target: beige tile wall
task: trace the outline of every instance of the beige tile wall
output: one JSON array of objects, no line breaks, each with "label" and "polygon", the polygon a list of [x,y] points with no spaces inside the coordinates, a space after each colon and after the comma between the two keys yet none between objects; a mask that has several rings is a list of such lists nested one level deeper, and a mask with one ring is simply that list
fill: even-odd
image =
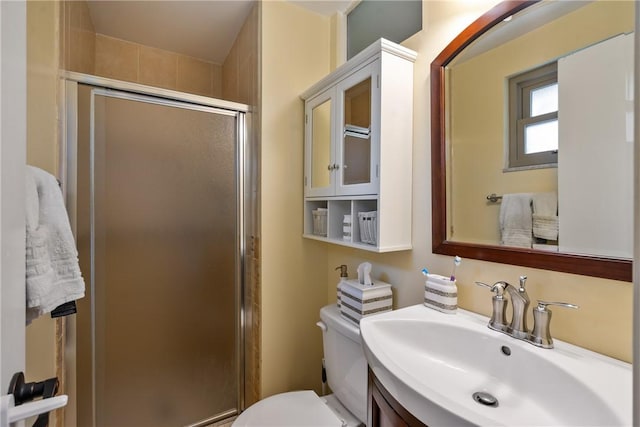
[{"label": "beige tile wall", "polygon": [[222,97],[222,65],[172,52],[142,45],[96,33],[94,28],[86,1],[63,1],[61,5],[61,20],[62,24],[61,39],[61,67],[66,70],[137,83],[194,94],[218,98]]},{"label": "beige tile wall", "polygon": [[99,34],[95,35],[95,74],[99,76],[164,88],[200,95],[219,98],[222,96],[222,66],[214,63],[164,50],[154,48]]},{"label": "beige tile wall", "polygon": [[95,66],[95,31],[86,1],[60,1],[61,27],[60,35],[61,39],[60,62],[62,69],[69,70],[89,74],[94,74]]},{"label": "beige tile wall", "polygon": [[258,5],[254,6],[237,37],[222,66],[222,95],[223,99],[230,100],[250,105],[257,105],[258,89],[258,67],[259,45],[258,39],[259,19],[259,14]]}]

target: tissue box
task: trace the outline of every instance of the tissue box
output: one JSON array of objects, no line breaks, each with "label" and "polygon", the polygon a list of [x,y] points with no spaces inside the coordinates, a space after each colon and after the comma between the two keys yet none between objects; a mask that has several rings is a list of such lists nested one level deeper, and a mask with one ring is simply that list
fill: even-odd
[{"label": "tissue box", "polygon": [[373,285],[362,285],[356,280],[347,280],[342,282],[341,291],[341,300],[340,309],[342,316],[359,325],[360,319],[367,316],[392,310],[392,289],[390,284],[375,280]]},{"label": "tissue box", "polygon": [[457,288],[455,280],[451,282],[450,278],[434,274],[428,274],[425,284],[424,305],[444,313],[453,314],[457,311]]}]

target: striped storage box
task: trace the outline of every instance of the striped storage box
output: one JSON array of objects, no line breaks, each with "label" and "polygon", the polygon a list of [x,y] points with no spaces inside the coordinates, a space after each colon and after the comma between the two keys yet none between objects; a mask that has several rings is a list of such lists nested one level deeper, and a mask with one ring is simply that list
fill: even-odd
[{"label": "striped storage box", "polygon": [[434,274],[428,274],[425,284],[424,301],[424,305],[439,311],[450,314],[454,314],[457,309],[457,288],[455,280],[453,282],[450,278]]},{"label": "striped storage box", "polygon": [[357,324],[359,324],[361,318],[371,315],[384,312],[391,311],[393,303],[392,298],[392,289],[390,284],[375,280],[373,285],[362,285],[356,280],[347,280],[342,282],[341,289],[341,301],[340,308],[342,316]]}]

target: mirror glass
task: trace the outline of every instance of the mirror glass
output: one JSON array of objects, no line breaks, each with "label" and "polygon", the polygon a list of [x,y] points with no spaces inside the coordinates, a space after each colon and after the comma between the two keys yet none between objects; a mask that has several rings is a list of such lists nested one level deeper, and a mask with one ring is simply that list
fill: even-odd
[{"label": "mirror glass", "polygon": [[329,168],[331,153],[331,99],[328,99],[312,109],[312,136],[311,140],[312,148],[312,154],[311,158],[313,162],[311,166],[311,187],[317,188],[328,187],[330,184],[330,172]]},{"label": "mirror glass", "polygon": [[[447,240],[588,255],[628,258],[632,257],[633,105],[633,54],[634,2],[571,2],[543,1],[522,11],[497,25],[465,49],[446,67],[445,80],[448,91],[447,141],[449,193]],[[547,163],[521,166],[510,163],[510,152],[519,149],[510,143],[510,133],[520,127],[523,136],[524,152],[547,152],[558,157]],[[557,67],[556,81],[544,81],[539,88],[511,87],[510,80],[549,64]],[[518,89],[529,112],[519,121],[510,113],[510,98]],[[545,120],[537,124],[527,121],[528,117],[541,117]],[[552,118],[545,116],[554,111]]]},{"label": "mirror glass", "polygon": [[342,185],[350,185],[366,183],[370,182],[371,147],[370,138],[371,116],[371,77],[368,78],[344,91],[344,143]]}]

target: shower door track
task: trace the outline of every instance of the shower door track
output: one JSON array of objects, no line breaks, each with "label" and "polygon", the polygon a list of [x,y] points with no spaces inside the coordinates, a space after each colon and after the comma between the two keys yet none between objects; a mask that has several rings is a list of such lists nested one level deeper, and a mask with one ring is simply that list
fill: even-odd
[{"label": "shower door track", "polygon": [[192,94],[166,89],[134,83],[117,80],[86,74],[67,71],[61,72],[61,78],[64,80],[108,89],[112,89],[152,96],[206,106],[247,113],[250,109],[249,105],[209,97]]},{"label": "shower door track", "polygon": [[[78,111],[77,98],[78,94],[77,85],[83,84],[95,87],[102,95],[198,110],[215,110],[219,113],[237,116],[237,172],[236,181],[238,226],[236,282],[239,286],[235,289],[238,314],[235,327],[237,339],[236,359],[238,388],[237,409],[223,412],[184,427],[203,427],[237,415],[245,407],[245,360],[246,320],[245,293],[246,229],[245,200],[250,192],[246,186],[250,185],[245,179],[245,169],[250,163],[246,157],[250,121],[245,117],[251,113],[249,105],[197,95],[74,72],[65,71],[61,73],[61,100],[63,121],[61,126],[59,174],[73,232],[76,236],[76,221],[77,195],[75,190],[77,183],[77,123]],[[94,387],[92,409],[94,426],[96,421],[95,382],[95,363],[92,362],[92,382]],[[92,330],[95,323],[94,315],[95,293],[91,290]],[[92,331],[92,347],[95,361],[95,335]],[[91,203],[91,225],[93,229],[93,203]],[[94,262],[92,249],[91,262],[93,267]],[[90,285],[94,287],[93,277]],[[95,271],[92,267],[91,274]]]}]

